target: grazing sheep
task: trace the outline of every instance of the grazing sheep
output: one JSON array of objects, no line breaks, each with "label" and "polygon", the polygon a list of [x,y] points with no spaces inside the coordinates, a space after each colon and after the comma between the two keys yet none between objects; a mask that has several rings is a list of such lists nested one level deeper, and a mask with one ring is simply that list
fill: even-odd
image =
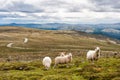
[{"label": "grazing sheep", "polygon": [[43,60],[43,64],[47,70],[50,68],[52,61],[50,57],[44,57]]},{"label": "grazing sheep", "polygon": [[11,48],[14,43],[10,43],[6,45],[8,46],[7,47]]},{"label": "grazing sheep", "polygon": [[97,46],[95,50],[89,50],[87,53],[87,59],[92,61],[97,60],[98,60],[98,59],[100,56],[100,48],[98,47]]},{"label": "grazing sheep", "polygon": [[70,53],[64,56],[59,56],[55,58],[55,62],[54,69],[56,65],[59,64],[66,64],[71,62],[72,60],[72,54]]},{"label": "grazing sheep", "polygon": [[27,43],[28,42],[28,38],[24,38],[24,39],[23,43]]}]

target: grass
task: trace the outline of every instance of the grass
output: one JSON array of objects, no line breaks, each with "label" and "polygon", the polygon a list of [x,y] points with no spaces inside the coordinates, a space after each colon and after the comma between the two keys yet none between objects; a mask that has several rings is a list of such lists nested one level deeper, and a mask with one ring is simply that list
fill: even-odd
[{"label": "grass", "polygon": [[[32,29],[13,27],[1,27],[0,30],[0,76],[0,80],[120,80],[120,54],[118,54],[117,57],[112,56],[114,52],[120,52],[120,45],[110,43],[106,42],[109,40],[104,38],[102,42],[97,39],[90,36],[81,35],[74,31],[48,31]],[[60,51],[61,53],[63,51],[67,52],[65,53],[72,52],[73,56],[73,62],[67,68],[65,64],[63,65],[58,65],[54,70],[53,68],[54,62],[53,60],[52,67],[48,71],[44,69],[44,65],[43,67],[42,62],[43,57],[48,56],[49,56],[54,60],[55,57],[59,55]],[[91,49],[93,49],[97,46],[101,47],[102,58],[97,61],[93,64],[86,61],[86,52]],[[6,45],[11,42],[15,43],[14,44],[12,48],[7,48]],[[23,40],[26,36],[29,40],[27,44],[23,44]],[[8,58],[11,61],[7,62]]]},{"label": "grass", "polygon": [[88,62],[88,61],[81,62],[82,59],[80,58],[75,58],[74,60],[69,67],[66,67],[66,65],[58,65],[54,70],[53,67],[53,62],[51,69],[47,71],[44,68],[41,62],[41,61],[24,62],[16,62],[0,63],[0,79],[3,80],[3,79],[8,80],[81,80],[110,80],[119,79],[120,73],[120,59],[112,58],[102,58],[97,61],[93,64]]}]

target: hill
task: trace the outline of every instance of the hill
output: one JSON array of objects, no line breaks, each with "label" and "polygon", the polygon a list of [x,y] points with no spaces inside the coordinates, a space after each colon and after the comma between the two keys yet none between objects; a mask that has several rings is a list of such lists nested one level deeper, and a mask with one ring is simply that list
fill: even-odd
[{"label": "hill", "polygon": [[97,34],[105,36],[116,39],[120,40],[120,24],[119,23],[111,24],[72,24],[58,23],[53,23],[39,24],[31,24],[33,23],[29,24],[22,24],[12,23],[10,24],[0,24],[0,26],[21,26],[30,28],[34,28],[46,30],[73,30],[85,32],[92,34]]},{"label": "hill", "polygon": [[[89,79],[96,80],[102,80],[119,79],[120,73],[119,75],[120,69],[120,64],[118,64],[120,61],[120,53],[119,55],[120,49],[120,45],[115,43],[115,41],[114,41],[109,38],[101,36],[95,35],[90,34],[78,31],[58,30],[42,30],[29,28],[17,27],[5,26],[7,27],[0,27],[0,75],[0,80],[4,80],[3,79],[7,80],[11,79],[12,80],[27,80],[25,79],[32,80],[81,80],[91,80]],[[46,71],[44,69],[41,62],[44,56],[49,56],[54,60],[55,57],[59,55],[59,53],[64,51],[68,53],[71,52],[73,55],[73,61],[71,65],[67,69],[66,65],[60,65],[55,69],[51,68],[50,70]],[[86,61],[86,55],[87,51],[91,49],[95,49],[98,45],[101,49],[102,58],[94,64],[92,64]],[[28,42],[27,43],[23,43],[24,38],[28,38]],[[6,46],[10,43],[14,43],[13,44],[10,48]],[[114,55],[116,51],[118,53],[116,58]],[[53,61],[52,66],[54,65],[54,61]]]},{"label": "hill", "polygon": [[[100,35],[96,35],[88,34],[83,32],[77,31],[67,31],[59,30],[55,31],[47,30],[42,30],[19,27],[0,27],[0,45],[1,49],[3,49],[0,54],[4,55],[8,55],[7,56],[15,53],[16,54],[20,54],[28,53],[30,54],[42,52],[51,52],[56,53],[62,51],[70,51],[68,52],[76,51],[74,52],[85,51],[90,49],[94,49],[96,46],[100,46],[104,51],[108,50],[109,51],[119,51],[119,47],[120,47],[117,43],[109,38]],[[13,46],[16,49],[12,48],[6,48],[6,47],[8,43],[14,43]],[[28,38],[29,40],[27,44],[24,44],[23,42],[24,38]],[[9,51],[13,52],[11,54],[7,54],[11,52]],[[35,56],[37,56],[36,54]],[[20,48],[22,49],[19,49]]]}]

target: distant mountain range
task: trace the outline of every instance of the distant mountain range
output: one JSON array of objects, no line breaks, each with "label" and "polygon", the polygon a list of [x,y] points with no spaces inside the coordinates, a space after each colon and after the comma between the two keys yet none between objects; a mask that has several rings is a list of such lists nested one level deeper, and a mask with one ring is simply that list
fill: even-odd
[{"label": "distant mountain range", "polygon": [[58,23],[53,23],[39,24],[20,24],[12,23],[10,24],[0,24],[0,26],[20,26],[21,28],[21,26],[30,28],[34,28],[48,30],[72,30],[81,31],[93,34],[97,34],[102,35],[116,39],[120,40],[120,23],[112,24],[72,24]]}]

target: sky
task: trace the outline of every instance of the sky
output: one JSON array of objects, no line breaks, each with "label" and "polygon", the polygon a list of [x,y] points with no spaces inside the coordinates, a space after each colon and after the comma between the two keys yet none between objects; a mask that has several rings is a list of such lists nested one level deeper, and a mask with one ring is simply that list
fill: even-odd
[{"label": "sky", "polygon": [[47,23],[64,23],[81,24],[92,24],[109,23],[119,23],[120,21],[120,0],[0,0],[0,24],[11,23]]}]

